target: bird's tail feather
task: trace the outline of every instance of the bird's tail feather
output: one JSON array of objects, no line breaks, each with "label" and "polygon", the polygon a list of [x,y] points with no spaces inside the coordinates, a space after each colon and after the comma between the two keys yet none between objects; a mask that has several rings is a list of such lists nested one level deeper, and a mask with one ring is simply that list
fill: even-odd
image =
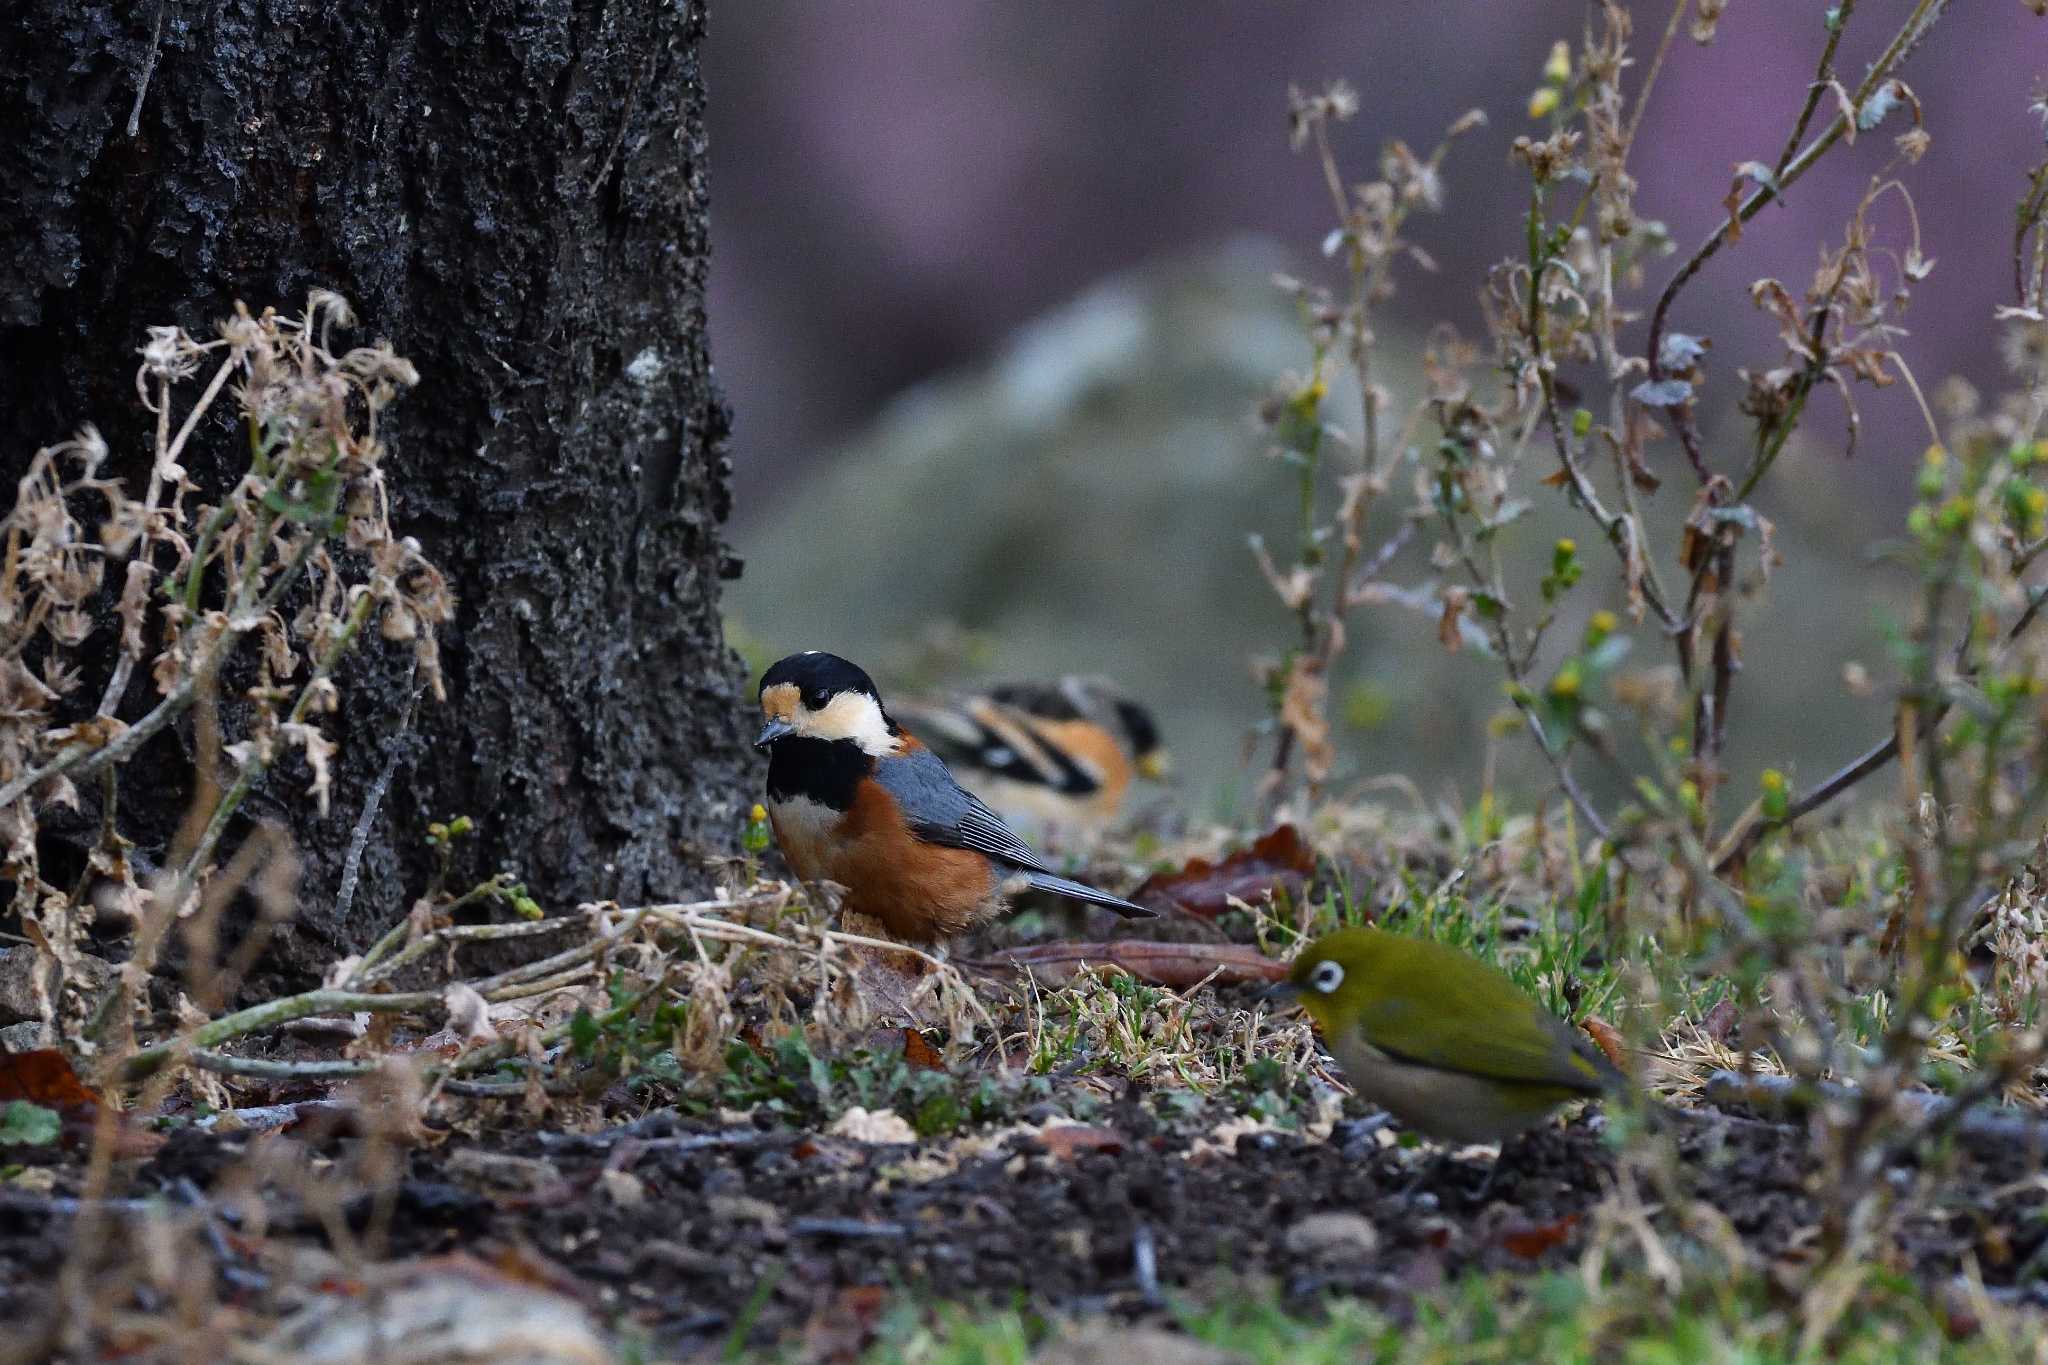
[{"label": "bird's tail feather", "polygon": [[1027,874],[1027,882],[1034,889],[1105,907],[1127,918],[1148,918],[1158,916],[1156,911],[1128,900],[1101,891],[1080,882],[1048,873],[1032,871]]}]

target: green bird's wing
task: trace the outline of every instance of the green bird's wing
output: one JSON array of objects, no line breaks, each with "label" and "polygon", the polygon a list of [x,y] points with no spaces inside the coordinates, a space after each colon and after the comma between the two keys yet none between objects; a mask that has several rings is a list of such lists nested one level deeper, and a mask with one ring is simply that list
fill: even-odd
[{"label": "green bird's wing", "polygon": [[1386,995],[1364,1007],[1356,1025],[1365,1042],[1394,1059],[1432,1068],[1507,1081],[1552,1085],[1590,1095],[1600,1093],[1616,1074],[1611,1066],[1603,1066],[1581,1051],[1572,1031],[1497,970],[1427,941],[1410,940],[1401,947],[1417,956],[1403,975],[1426,985],[1426,996],[1403,991]]}]

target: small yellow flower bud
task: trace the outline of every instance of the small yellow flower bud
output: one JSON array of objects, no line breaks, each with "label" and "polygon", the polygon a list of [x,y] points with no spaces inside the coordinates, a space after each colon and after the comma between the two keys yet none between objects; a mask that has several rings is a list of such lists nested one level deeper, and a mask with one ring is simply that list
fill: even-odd
[{"label": "small yellow flower bud", "polygon": [[1789,809],[1787,780],[1782,772],[1775,769],[1765,769],[1761,775],[1760,784],[1762,789],[1761,810],[1766,818],[1781,822],[1787,816]]},{"label": "small yellow flower bud", "polygon": [[1570,78],[1572,67],[1570,44],[1564,40],[1557,40],[1553,44],[1543,70],[1545,80],[1559,85]]},{"label": "small yellow flower bud", "polygon": [[1542,119],[1554,112],[1560,101],[1560,92],[1556,87],[1546,85],[1536,89],[1529,98],[1527,109],[1528,117],[1532,119]]}]

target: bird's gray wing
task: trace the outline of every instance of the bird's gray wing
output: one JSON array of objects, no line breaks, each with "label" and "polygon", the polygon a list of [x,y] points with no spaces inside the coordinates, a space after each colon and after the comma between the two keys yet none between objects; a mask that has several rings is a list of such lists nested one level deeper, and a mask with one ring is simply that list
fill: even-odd
[{"label": "bird's gray wing", "polygon": [[1022,841],[997,814],[958,784],[941,760],[929,750],[918,746],[900,754],[877,758],[873,776],[899,804],[914,835],[928,842],[977,851],[1022,869],[1050,873],[1052,869],[1043,856]]}]

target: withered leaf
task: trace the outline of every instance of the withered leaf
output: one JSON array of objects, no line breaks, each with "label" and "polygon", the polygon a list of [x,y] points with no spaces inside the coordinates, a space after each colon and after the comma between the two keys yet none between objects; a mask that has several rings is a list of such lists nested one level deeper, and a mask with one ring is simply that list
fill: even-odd
[{"label": "withered leaf", "polygon": [[39,1049],[0,1057],[0,1103],[22,1100],[56,1109],[80,1108],[95,1109],[99,1104],[98,1096],[82,1084],[65,1055],[56,1049]]},{"label": "withered leaf", "polygon": [[1440,643],[1450,652],[1456,652],[1461,648],[1462,638],[1459,628],[1459,621],[1469,600],[1469,593],[1464,588],[1452,587],[1442,591],[1438,630]]},{"label": "withered leaf", "polygon": [[1562,1244],[1580,1220],[1580,1214],[1572,1214],[1545,1223],[1519,1222],[1510,1224],[1502,1232],[1501,1245],[1512,1254],[1523,1259],[1535,1260],[1549,1250]]},{"label": "withered leaf", "polygon": [[1711,345],[1710,339],[1675,331],[1666,333],[1659,346],[1659,367],[1668,372],[1683,373],[1691,370],[1704,356]]},{"label": "withered leaf", "polygon": [[[67,1147],[78,1147],[91,1140],[97,1127],[101,1106],[99,1097],[79,1080],[66,1055],[56,1049],[41,1049],[0,1056],[0,1108],[19,1100],[58,1111],[63,1121],[63,1141]],[[148,1156],[163,1145],[165,1137],[127,1123],[124,1115],[115,1113],[111,1153],[118,1159]]]},{"label": "withered leaf", "polygon": [[1126,1136],[1109,1127],[1073,1125],[1057,1125],[1045,1128],[1037,1134],[1036,1140],[1045,1147],[1050,1155],[1061,1160],[1073,1160],[1082,1155],[1093,1152],[1103,1152],[1114,1155],[1122,1152],[1127,1144]]},{"label": "withered leaf", "polygon": [[1623,1070],[1627,1070],[1627,1049],[1622,1037],[1614,1027],[1599,1017],[1590,1015],[1581,1021],[1581,1027],[1613,1064]]},{"label": "withered leaf", "polygon": [[1304,765],[1312,782],[1319,783],[1327,777],[1335,763],[1335,748],[1330,737],[1330,726],[1327,715],[1327,681],[1320,666],[1307,656],[1297,656],[1290,669],[1281,701],[1280,720],[1293,732],[1302,752]]},{"label": "withered leaf", "polygon": [[914,1069],[944,1072],[946,1068],[941,1053],[916,1029],[904,1026],[901,1030],[902,1040],[902,1055],[905,1062]]},{"label": "withered leaf", "polygon": [[1673,407],[1688,401],[1693,397],[1694,387],[1690,382],[1680,379],[1666,379],[1658,381],[1644,381],[1631,390],[1630,397],[1646,406],[1664,408]]},{"label": "withered leaf", "polygon": [[1190,913],[1211,918],[1229,909],[1232,898],[1251,902],[1282,893],[1298,899],[1315,867],[1314,854],[1293,824],[1283,822],[1247,848],[1230,854],[1220,865],[1201,858],[1192,859],[1177,872],[1157,873],[1147,879],[1132,896],[1143,904],[1150,897],[1165,897]]},{"label": "withered leaf", "polygon": [[1724,997],[1709,1010],[1701,1022],[1702,1032],[1716,1043],[1725,1043],[1733,1032],[1739,1020],[1739,1013],[1731,999]]}]

